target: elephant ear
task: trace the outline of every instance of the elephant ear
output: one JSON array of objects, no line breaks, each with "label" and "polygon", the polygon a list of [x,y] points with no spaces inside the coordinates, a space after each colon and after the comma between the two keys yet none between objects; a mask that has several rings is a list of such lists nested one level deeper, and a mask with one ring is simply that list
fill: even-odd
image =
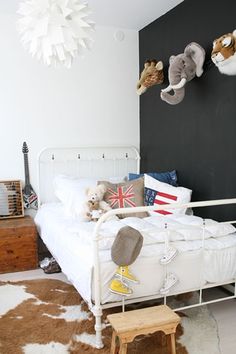
[{"label": "elephant ear", "polygon": [[203,71],[203,65],[205,58],[205,50],[197,43],[193,42],[189,44],[188,44],[185,49],[184,52],[187,56],[190,56],[195,63],[196,65],[196,76],[199,77],[202,75]]}]

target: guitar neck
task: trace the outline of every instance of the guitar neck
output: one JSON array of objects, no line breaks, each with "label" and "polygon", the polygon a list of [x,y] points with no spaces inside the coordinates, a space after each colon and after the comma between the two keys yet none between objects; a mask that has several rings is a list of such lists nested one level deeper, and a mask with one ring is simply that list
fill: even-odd
[{"label": "guitar neck", "polygon": [[28,158],[28,154],[26,153],[24,153],[24,162],[25,178],[25,185],[29,185],[30,184],[29,171]]}]

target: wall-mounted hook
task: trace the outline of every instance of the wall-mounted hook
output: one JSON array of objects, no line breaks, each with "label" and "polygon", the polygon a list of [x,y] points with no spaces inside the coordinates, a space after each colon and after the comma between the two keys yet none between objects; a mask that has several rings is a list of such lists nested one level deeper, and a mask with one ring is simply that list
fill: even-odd
[{"label": "wall-mounted hook", "polygon": [[79,160],[81,158],[80,154],[78,154],[77,157]]},{"label": "wall-mounted hook", "polygon": [[54,154],[52,154],[52,160],[56,159],[55,158]]}]

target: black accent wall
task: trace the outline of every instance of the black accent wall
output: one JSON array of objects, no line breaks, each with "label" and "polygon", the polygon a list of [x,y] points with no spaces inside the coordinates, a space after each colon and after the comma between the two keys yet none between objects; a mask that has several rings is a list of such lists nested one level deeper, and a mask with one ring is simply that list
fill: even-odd
[{"label": "black accent wall", "polygon": [[[236,29],[236,0],[217,1],[209,0],[185,0],[184,2],[140,31],[139,35],[140,49],[140,72],[146,59],[155,58],[164,62],[165,79],[163,84],[149,88],[140,98],[140,136],[141,168],[142,172],[155,171],[164,171],[177,169],[179,184],[193,190],[192,201],[231,198],[236,197],[236,76],[228,76],[221,74],[211,61],[210,56],[213,40]],[[199,43],[206,51],[206,57],[203,75],[199,78],[195,78],[186,85],[185,99],[179,104],[173,107],[160,99],[160,90],[168,86],[168,75],[169,57],[173,54],[182,53],[186,45],[193,41]],[[200,208],[195,212],[205,217],[213,217],[219,220],[235,220],[236,214],[236,205],[226,207]]]}]

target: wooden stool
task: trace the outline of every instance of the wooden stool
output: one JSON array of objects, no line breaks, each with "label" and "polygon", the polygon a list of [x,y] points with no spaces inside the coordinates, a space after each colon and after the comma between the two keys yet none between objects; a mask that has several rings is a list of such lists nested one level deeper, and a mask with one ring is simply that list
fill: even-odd
[{"label": "wooden stool", "polygon": [[149,334],[153,333],[157,331],[163,331],[166,335],[170,335],[171,341],[171,350],[172,354],[176,354],[175,343],[175,334],[177,325],[180,323],[180,317],[172,310],[167,306],[163,305],[152,307],[108,315],[107,317],[113,328],[111,347],[111,354],[116,354],[116,344],[115,346],[116,335],[120,341],[120,347],[119,354],[127,354],[127,344],[132,342],[136,336],[141,335]]}]

